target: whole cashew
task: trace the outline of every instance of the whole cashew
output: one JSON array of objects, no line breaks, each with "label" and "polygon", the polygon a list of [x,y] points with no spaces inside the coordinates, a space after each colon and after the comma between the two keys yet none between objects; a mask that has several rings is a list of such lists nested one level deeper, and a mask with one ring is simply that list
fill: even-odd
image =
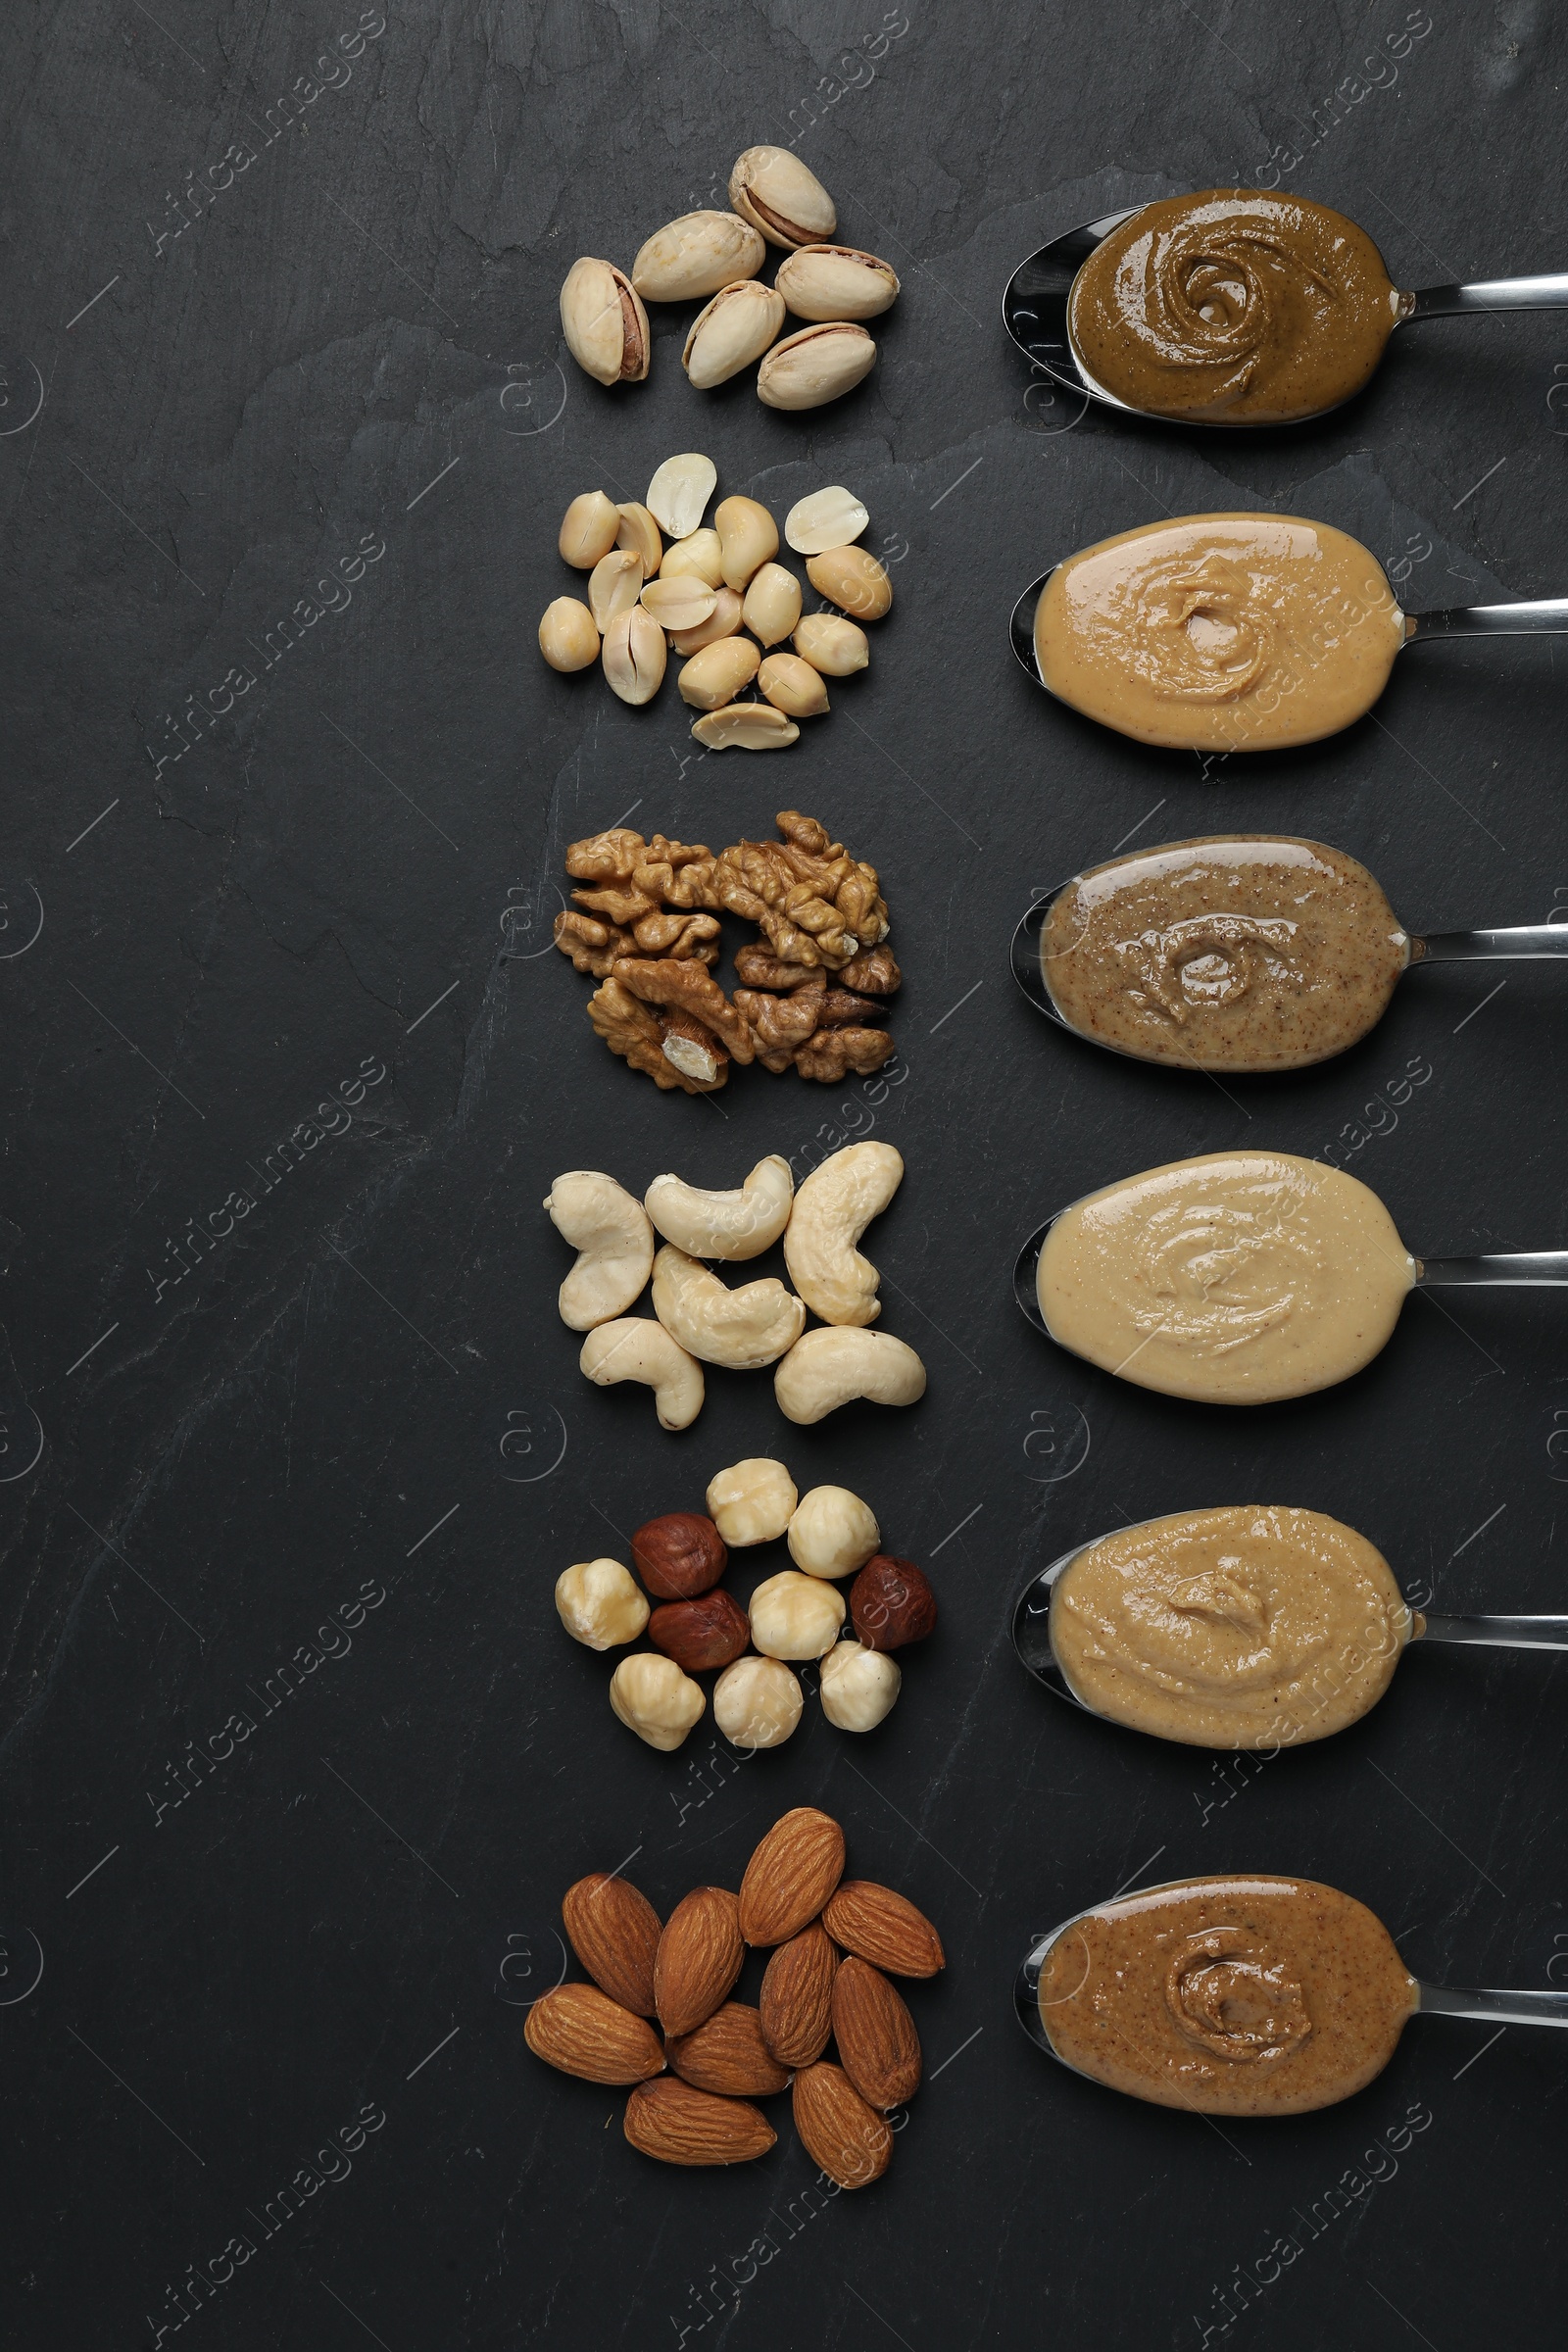
[{"label": "whole cashew", "polygon": [[646,1193],[644,1206],[659,1234],[694,1257],[741,1260],[760,1254],[777,1239],[789,1222],[794,1192],[793,1179],[788,1162],[775,1153],[760,1161],[737,1191],[704,1191],[668,1173],[657,1176]]},{"label": "whole cashew", "polygon": [[904,1163],[898,1151],[889,1145],[868,1142],[852,1145],[831,1155],[799,1189],[784,1240],[785,1261],[797,1292],[825,1322],[843,1327],[871,1324],[880,1313],[877,1269],[855,1248],[868,1223],[889,1204],[903,1177]]},{"label": "whole cashew", "polygon": [[805,1304],[775,1278],[760,1279],[732,1290],[696,1258],[666,1243],[654,1257],[653,1301],[658,1318],[685,1349],[702,1360],[741,1369],[755,1369],[776,1361],[801,1338],[806,1314]]},{"label": "whole cashew", "polygon": [[654,1235],[642,1206],[616,1182],[604,1172],[580,1170],[558,1175],[543,1204],[563,1237],[581,1253],[560,1289],[559,1305],[563,1320],[573,1330],[587,1330],[624,1313],[640,1295],[648,1281],[654,1254]]},{"label": "whole cashew", "polygon": [[925,1365],[914,1350],[895,1336],[858,1329],[828,1327],[806,1332],[778,1364],[775,1374],[775,1396],[780,1409],[793,1423],[810,1424],[857,1397],[888,1405],[909,1405],[926,1391]]},{"label": "whole cashew", "polygon": [[610,1386],[630,1380],[653,1388],[660,1425],[668,1430],[680,1430],[693,1423],[704,1402],[705,1387],[702,1369],[660,1323],[650,1318],[625,1317],[597,1326],[584,1342],[579,1360],[581,1372],[598,1386]]}]

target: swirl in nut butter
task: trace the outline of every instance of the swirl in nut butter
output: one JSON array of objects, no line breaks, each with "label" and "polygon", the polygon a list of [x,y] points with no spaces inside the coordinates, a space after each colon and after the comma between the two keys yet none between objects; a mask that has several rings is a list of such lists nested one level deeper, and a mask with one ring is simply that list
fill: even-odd
[{"label": "swirl in nut butter", "polygon": [[1244,190],[1213,190],[1149,204],[1103,238],[1077,273],[1069,299],[1069,332],[1074,352],[1093,382],[1136,411],[1174,418],[1263,424],[1304,419],[1332,408],[1361,389],[1381,361],[1388,338],[1407,309],[1371,239],[1349,219],[1302,198]]}]

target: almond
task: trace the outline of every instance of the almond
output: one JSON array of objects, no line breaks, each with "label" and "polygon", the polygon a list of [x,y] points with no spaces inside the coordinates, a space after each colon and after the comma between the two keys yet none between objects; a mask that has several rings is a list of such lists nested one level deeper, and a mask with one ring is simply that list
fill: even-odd
[{"label": "almond", "polygon": [[845,1844],[842,1829],[833,1819],[815,1808],[802,1807],[785,1814],[762,1838],[747,1866],[740,1896],[741,1931],[748,1944],[767,1946],[785,1942],[816,1918],[840,1882],[844,1866]]},{"label": "almond", "polygon": [[727,2002],[691,2034],[670,2039],[666,2044],[667,2063],[678,2077],[699,2089],[731,2097],[771,2096],[787,2087],[790,2072],[771,2055],[762,2036],[757,2008],[745,2003]]},{"label": "almond", "polygon": [[885,2110],[902,2105],[914,2093],[922,2077],[921,2049],[915,2026],[905,2001],[883,1973],[854,1954],[843,1961],[834,1980],[831,2002],[831,2025],[840,2062],[852,2084],[873,2108]]},{"label": "almond", "polygon": [[638,2086],[628,2101],[624,2124],[625,2138],[639,2151],[660,2161],[686,2166],[722,2165],[750,2161],[764,2154],[776,2143],[776,2135],[760,2110],[745,2101],[717,2096],[672,2079]]},{"label": "almond", "polygon": [[642,2017],[654,2015],[654,1959],[661,1933],[661,1919],[648,1899],[624,1879],[596,1872],[574,1884],[563,1900],[563,1920],[571,1948],[587,1972],[611,1998]]},{"label": "almond", "polygon": [[736,1896],[726,1890],[710,1886],[695,1888],[675,1907],[662,1933],[653,1964],[656,2011],[667,2036],[680,2037],[692,2032],[719,2007],[740,1974],[745,1954]]},{"label": "almond", "polygon": [[[878,2180],[890,2162],[893,2144],[892,2129],[860,2096],[839,2066],[821,2061],[796,2075],[793,2089],[793,2112],[797,2132],[814,2163],[843,2188],[853,2189]],[[661,2082],[633,2093],[634,2101],[675,2086]]]},{"label": "almond", "polygon": [[827,1933],[844,1948],[892,1975],[918,1978],[930,1977],[945,1968],[945,1954],[935,1928],[916,1907],[895,1891],[869,1881],[844,1881],[838,1886],[822,1916]]},{"label": "almond", "polygon": [[524,2029],[526,2042],[536,2055],[558,2069],[586,2080],[609,2084],[638,2083],[663,2071],[666,2058],[647,2021],[616,2003],[594,1985],[565,1983],[540,1997],[529,2010]]},{"label": "almond", "polygon": [[835,1948],[820,1924],[813,1924],[774,1949],[764,1972],[760,2002],[760,2025],[764,2043],[780,2065],[794,2069],[809,2065],[821,2056],[831,2032],[830,2002],[838,1961]]}]

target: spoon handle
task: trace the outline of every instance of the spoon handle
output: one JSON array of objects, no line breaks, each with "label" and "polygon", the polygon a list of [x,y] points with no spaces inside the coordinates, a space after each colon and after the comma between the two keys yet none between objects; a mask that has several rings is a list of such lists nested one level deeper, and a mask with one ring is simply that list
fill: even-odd
[{"label": "spoon handle", "polygon": [[1460,1257],[1421,1259],[1418,1266],[1417,1285],[1427,1287],[1568,1287],[1568,1250],[1535,1253],[1512,1252]]},{"label": "spoon handle", "polygon": [[1568,308],[1568,275],[1546,274],[1524,277],[1435,287],[1417,291],[1408,298],[1412,306],[1405,316],[1407,321],[1430,318],[1508,311]]},{"label": "spoon handle", "polygon": [[1437,2014],[1478,2020],[1568,2027],[1568,1990],[1509,1990],[1494,1988],[1451,1989],[1419,1984],[1419,2006],[1422,2014]]},{"label": "spoon handle", "polygon": [[1419,643],[1437,638],[1464,638],[1568,632],[1568,598],[1451,609],[1406,615],[1406,643]]},{"label": "spoon handle", "polygon": [[1453,959],[1548,959],[1568,956],[1568,924],[1548,923],[1492,930],[1471,930],[1430,935],[1412,942],[1411,964]]},{"label": "spoon handle", "polygon": [[1444,1616],[1423,1612],[1422,1640],[1513,1648],[1568,1650],[1568,1615],[1487,1615]]}]

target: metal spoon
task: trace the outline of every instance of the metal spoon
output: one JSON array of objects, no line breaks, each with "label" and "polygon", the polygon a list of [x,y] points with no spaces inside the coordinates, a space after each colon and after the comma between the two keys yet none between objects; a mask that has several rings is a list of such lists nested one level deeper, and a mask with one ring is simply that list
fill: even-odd
[{"label": "metal spoon", "polygon": [[[1003,292],[1002,311],[1004,329],[1021,353],[1055,384],[1106,408],[1160,423],[1226,429],[1268,429],[1245,417],[1172,416],[1135,409],[1100,385],[1082,366],[1072,347],[1068,322],[1069,294],[1079,270],[1102,239],[1146,208],[1135,205],[1102,217],[1047,242],[1016,269]],[[1550,274],[1424,289],[1401,298],[1400,325],[1438,317],[1568,308],[1568,275]]]}]

